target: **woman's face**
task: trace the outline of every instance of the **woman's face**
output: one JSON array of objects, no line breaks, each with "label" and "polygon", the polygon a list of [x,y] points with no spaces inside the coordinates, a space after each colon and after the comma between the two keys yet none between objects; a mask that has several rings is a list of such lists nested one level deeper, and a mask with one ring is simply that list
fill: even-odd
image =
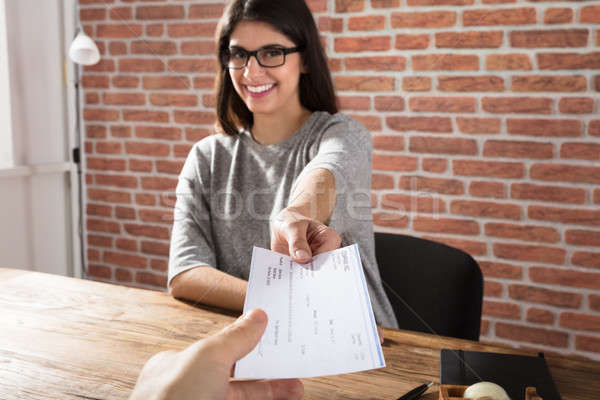
[{"label": "woman's face", "polygon": [[[255,118],[260,115],[295,116],[302,110],[299,97],[299,81],[300,75],[304,70],[300,53],[296,52],[285,55],[285,64],[277,67],[269,68],[260,66],[255,57],[249,57],[246,67],[239,69],[229,69],[229,73],[235,89]],[[233,30],[230,39],[229,47],[241,48],[248,51],[253,51],[267,46],[290,48],[297,47],[290,39],[267,23],[254,21],[240,21]]]}]

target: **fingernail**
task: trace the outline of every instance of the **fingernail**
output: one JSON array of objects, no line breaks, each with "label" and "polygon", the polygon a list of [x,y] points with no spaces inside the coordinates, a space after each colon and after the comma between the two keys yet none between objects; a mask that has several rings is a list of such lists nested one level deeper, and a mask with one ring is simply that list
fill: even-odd
[{"label": "fingernail", "polygon": [[301,259],[305,259],[310,257],[309,253],[305,250],[301,249],[297,250],[296,250],[295,254],[296,258]]}]

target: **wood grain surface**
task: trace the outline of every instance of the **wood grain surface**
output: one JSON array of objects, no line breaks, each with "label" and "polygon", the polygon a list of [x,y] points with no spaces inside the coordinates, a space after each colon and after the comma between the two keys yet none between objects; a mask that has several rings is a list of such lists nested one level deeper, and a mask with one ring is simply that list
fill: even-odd
[{"label": "wood grain surface", "polygon": [[[236,316],[221,310],[191,305],[174,299],[166,293],[119,286],[40,273],[0,268],[0,399],[128,399],[142,365],[156,352],[171,349],[182,349],[193,342],[219,330],[234,320]],[[305,387],[305,399],[395,399],[410,389],[427,381],[439,382],[439,361],[441,348],[449,348],[529,354],[525,352],[483,345],[473,342],[404,331],[385,330],[386,340],[383,347],[387,368],[373,371],[303,380]],[[594,399],[600,392],[600,363],[549,356],[547,360],[560,393],[565,400]],[[437,383],[423,396],[424,400],[438,399]]]}]

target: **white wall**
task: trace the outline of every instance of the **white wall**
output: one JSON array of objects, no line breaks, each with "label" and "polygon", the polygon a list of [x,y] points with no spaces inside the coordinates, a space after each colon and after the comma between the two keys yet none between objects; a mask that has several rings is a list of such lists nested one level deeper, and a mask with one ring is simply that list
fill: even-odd
[{"label": "white wall", "polygon": [[[0,169],[1,168],[13,167],[13,152],[12,129],[10,99],[10,83],[8,67],[8,58],[0,56]],[[5,0],[0,0],[0,55],[4,55],[8,53],[7,40],[7,31],[5,23]]]}]

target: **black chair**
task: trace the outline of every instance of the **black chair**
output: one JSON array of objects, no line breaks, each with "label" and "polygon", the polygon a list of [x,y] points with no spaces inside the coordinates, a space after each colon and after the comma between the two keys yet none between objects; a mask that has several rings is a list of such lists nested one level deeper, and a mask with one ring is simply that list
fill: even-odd
[{"label": "black chair", "polygon": [[432,241],[403,235],[383,233],[375,233],[375,253],[384,287],[396,315],[400,329],[410,330],[478,341],[480,331],[483,289],[483,276],[477,263],[470,255],[458,249]]}]

